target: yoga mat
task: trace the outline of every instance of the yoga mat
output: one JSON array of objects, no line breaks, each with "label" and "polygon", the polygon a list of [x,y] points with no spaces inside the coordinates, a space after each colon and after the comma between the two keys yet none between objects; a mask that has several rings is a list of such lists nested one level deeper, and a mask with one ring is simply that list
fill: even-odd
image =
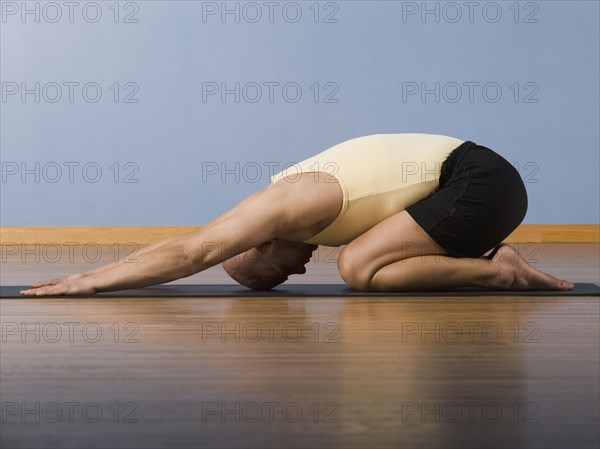
[{"label": "yoga mat", "polygon": [[[353,289],[344,284],[297,284],[281,285],[271,291],[254,291],[239,285],[208,285],[161,285],[137,289],[133,289],[110,292],[101,292],[94,295],[87,295],[69,296],[70,298],[79,297],[99,298],[104,297],[243,297],[349,297],[384,296],[406,296],[411,297],[420,296],[424,297],[439,296],[600,296],[600,287],[592,283],[576,283],[574,289],[567,291],[541,291],[531,290],[527,291],[489,290],[466,288],[444,291],[412,292],[361,292]],[[30,287],[24,286],[0,286],[0,298],[18,298],[27,299],[35,297],[24,297],[19,295],[19,291]]]}]

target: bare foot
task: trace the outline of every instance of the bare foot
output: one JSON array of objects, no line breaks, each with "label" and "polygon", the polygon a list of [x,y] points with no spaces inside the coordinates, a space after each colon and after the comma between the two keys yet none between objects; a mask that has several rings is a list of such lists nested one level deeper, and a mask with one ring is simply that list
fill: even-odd
[{"label": "bare foot", "polygon": [[506,275],[505,284],[505,289],[512,290],[571,290],[575,285],[568,281],[558,279],[551,275],[536,269],[526,262],[514,248],[507,244],[500,244],[496,253],[491,259],[492,263],[496,264],[501,272]]}]

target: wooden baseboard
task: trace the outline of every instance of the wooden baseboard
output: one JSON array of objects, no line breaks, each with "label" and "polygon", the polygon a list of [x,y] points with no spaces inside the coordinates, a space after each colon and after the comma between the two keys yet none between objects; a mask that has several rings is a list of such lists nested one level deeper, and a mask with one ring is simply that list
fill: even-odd
[{"label": "wooden baseboard", "polygon": [[[144,246],[166,238],[200,229],[202,227],[188,226],[2,226],[0,230],[0,245],[21,244],[31,244],[66,243],[73,242],[81,244],[90,243],[101,245],[121,244],[134,243],[140,246]],[[522,224],[504,241],[515,243],[526,243],[530,242],[547,243],[600,243],[600,224]]]},{"label": "wooden baseboard", "polygon": [[79,226],[5,226],[0,228],[0,244],[5,245],[12,243],[32,244],[37,243],[44,244],[54,242],[64,242],[91,243],[103,245],[134,243],[141,246],[150,244],[166,238],[200,229],[200,226]]},{"label": "wooden baseboard", "polygon": [[596,243],[600,242],[600,224],[525,224],[519,226],[505,241],[517,243],[524,242],[549,243]]}]

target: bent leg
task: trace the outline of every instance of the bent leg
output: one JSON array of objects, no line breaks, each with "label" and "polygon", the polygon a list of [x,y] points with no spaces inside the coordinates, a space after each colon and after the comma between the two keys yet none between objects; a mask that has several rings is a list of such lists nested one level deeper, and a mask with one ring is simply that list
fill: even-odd
[{"label": "bent leg", "polygon": [[399,290],[412,291],[443,290],[462,287],[475,287],[487,289],[507,289],[510,285],[509,279],[496,264],[485,258],[454,258],[447,256],[429,255],[413,257],[399,261],[384,267],[375,273],[370,283],[370,289],[377,291],[395,291]]},{"label": "bent leg", "polygon": [[529,265],[508,245],[503,245],[492,259],[483,258],[453,258],[422,229],[406,211],[401,211],[378,224],[349,244],[341,253],[338,261],[341,277],[353,288],[364,291],[414,291],[443,290],[464,287],[475,287],[487,289],[523,289],[569,290],[573,285],[535,269]]},{"label": "bent leg", "polygon": [[457,259],[447,256],[446,251],[429,236],[414,220],[409,213],[404,210],[379,223],[346,246],[338,258],[338,264],[342,278],[355,289],[369,291],[435,290],[466,286],[477,286],[486,287],[494,285],[501,281],[498,270],[487,258],[476,259],[466,258]]}]

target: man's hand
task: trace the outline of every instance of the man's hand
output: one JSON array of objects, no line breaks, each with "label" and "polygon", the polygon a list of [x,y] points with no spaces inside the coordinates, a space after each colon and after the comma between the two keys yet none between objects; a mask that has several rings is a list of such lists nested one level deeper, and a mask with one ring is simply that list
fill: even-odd
[{"label": "man's hand", "polygon": [[[63,280],[59,280],[59,282],[54,284],[35,287],[35,285],[41,283],[35,283],[31,289],[19,291],[22,296],[55,296],[90,295],[96,293],[96,291],[89,281],[84,278],[83,279]],[[41,281],[44,282],[51,282],[49,281]]]},{"label": "man's hand", "polygon": [[40,281],[35,282],[31,284],[32,288],[37,288],[47,286],[52,286],[65,281],[69,281],[76,280],[88,276],[93,273],[85,272],[77,273],[64,278],[57,278]]}]

